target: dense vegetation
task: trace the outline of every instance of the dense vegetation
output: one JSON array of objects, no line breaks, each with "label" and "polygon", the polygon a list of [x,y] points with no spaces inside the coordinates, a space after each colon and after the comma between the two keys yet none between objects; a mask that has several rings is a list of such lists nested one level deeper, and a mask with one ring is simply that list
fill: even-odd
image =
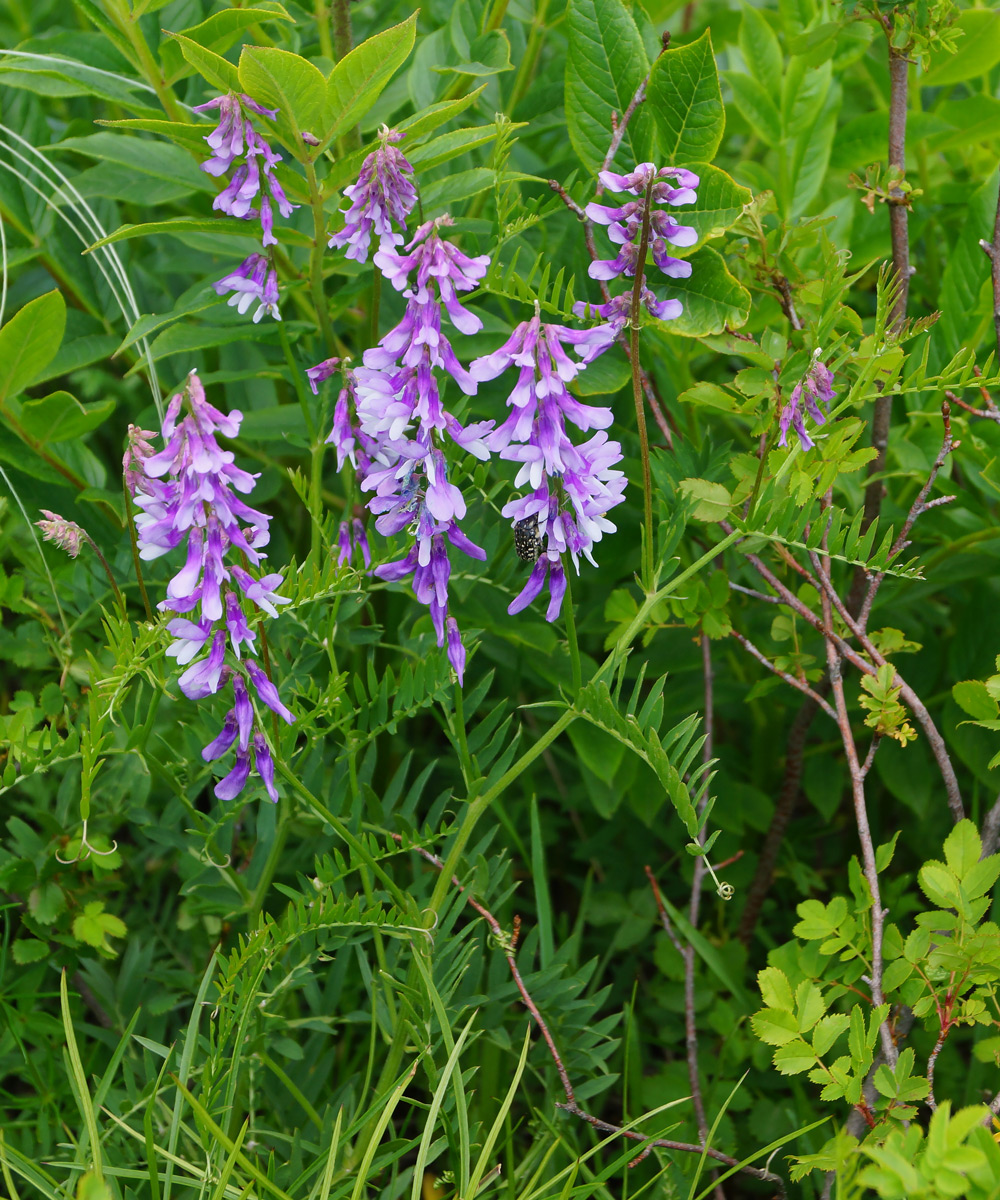
[{"label": "dense vegetation", "polygon": [[621,1197],[992,1197],[1000,1194],[1000,931],[990,919],[1000,862],[1000,591],[995,577],[1000,443],[1000,15],[990,7],[880,0],[428,0],[419,11],[393,0],[11,0],[0,12],[0,723],[0,912],[0,1166],[8,1197],[309,1200]]}]

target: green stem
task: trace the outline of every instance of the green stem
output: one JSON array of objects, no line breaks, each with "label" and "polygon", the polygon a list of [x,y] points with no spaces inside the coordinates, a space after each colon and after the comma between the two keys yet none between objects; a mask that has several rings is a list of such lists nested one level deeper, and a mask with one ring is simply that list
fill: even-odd
[{"label": "green stem", "polygon": [[438,915],[452,886],[451,881],[456,872],[459,861],[475,827],[490,805],[579,715],[574,709],[567,709],[558,719],[508,770],[494,785],[479,796],[469,800],[466,811],[438,878],[428,907],[433,914]]},{"label": "green stem", "polygon": [[183,109],[164,79],[136,20],[129,16],[124,16],[118,23],[135,52],[147,81],[153,88],[164,110],[173,122],[188,122]]},{"label": "green stem", "polygon": [[454,711],[452,723],[453,733],[457,746],[464,781],[467,790],[471,790],[478,773],[469,752],[464,709],[462,687],[456,682],[454,689]]},{"label": "green stem", "polygon": [[405,911],[411,906],[407,896],[373,857],[363,842],[306,787],[283,761],[276,758],[276,767],[279,772],[313,811],[331,826],[337,834],[371,870],[387,889],[397,906]]},{"label": "green stem", "polygon": [[533,79],[543,40],[544,22],[550,0],[539,0],[538,8],[532,24],[524,54],[519,65],[506,109],[511,116],[526,93]]},{"label": "green stem", "polygon": [[108,579],[123,619],[127,619],[127,613],[126,604],[106,558],[95,541],[86,531],[82,531],[84,538],[96,555]]},{"label": "green stem", "polygon": [[649,446],[645,415],[645,402],[641,385],[639,345],[640,317],[646,258],[649,241],[654,175],[647,186],[635,276],[632,294],[630,330],[632,381],[643,475],[644,523],[643,566],[643,585],[647,595],[655,588],[652,502],[652,488]]},{"label": "green stem", "polygon": [[377,268],[373,274],[371,312],[371,342],[373,346],[379,341],[379,323],[381,288],[381,273]]},{"label": "green stem", "polygon": [[571,664],[572,676],[572,689],[574,698],[578,695],[582,684],[582,676],[581,661],[575,621],[575,611],[573,601],[569,571],[566,571],[566,589],[563,605],[563,613],[565,617],[567,638]]},{"label": "green stem", "polygon": [[123,473],[123,488],[126,516],[126,523],[129,534],[132,557],[138,584],[148,623],[152,624],[154,619],[144,581],[138,549],[132,505],[126,476]]},{"label": "green stem", "polygon": [[323,258],[326,247],[326,222],[322,196],[313,163],[308,161],[304,163],[314,224],[314,243],[310,256],[310,290],[312,299],[327,348],[327,352],[332,355],[336,348],[335,339],[325,299],[323,283]]},{"label": "green stem", "polygon": [[315,0],[314,12],[321,53],[324,57],[333,60],[335,56],[331,38],[330,21],[330,10],[323,0]]},{"label": "green stem", "polygon": [[350,9],[350,0],[333,0],[329,10],[332,16],[334,53],[338,62],[350,52],[353,44]]},{"label": "green stem", "polygon": [[279,863],[287,838],[290,819],[287,808],[279,805],[277,825],[273,842],[269,851],[262,874],[255,887],[249,904],[247,917],[248,929],[253,929],[256,925],[263,907],[263,904]]}]

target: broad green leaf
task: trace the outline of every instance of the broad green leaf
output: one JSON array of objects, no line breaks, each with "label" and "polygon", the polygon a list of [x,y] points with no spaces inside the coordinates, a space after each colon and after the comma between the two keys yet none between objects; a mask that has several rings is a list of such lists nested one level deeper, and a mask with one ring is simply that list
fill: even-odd
[{"label": "broad green leaf", "polygon": [[66,319],[65,303],[60,291],[53,290],[25,304],[0,330],[0,403],[18,392],[40,374],[56,354],[62,341]]},{"label": "broad green leaf", "polygon": [[792,59],[784,78],[781,111],[784,137],[794,137],[815,123],[817,114],[823,107],[832,79],[832,66],[829,61],[818,68],[810,68],[800,59]]},{"label": "broad green leaf", "polygon": [[715,384],[703,381],[686,390],[678,396],[678,401],[700,405],[727,411],[731,411],[737,403],[737,398],[727,391]]},{"label": "broad green leaf", "polygon": [[661,327],[667,333],[696,337],[723,332],[726,328],[737,329],[748,320],[750,305],[750,294],[730,273],[722,256],[708,246],[704,246],[691,256],[692,274],[688,279],[670,279],[666,286],[666,295],[681,300],[684,312],[675,320],[663,323]]},{"label": "broad green leaf", "polygon": [[275,47],[256,47],[244,46],[240,56],[238,72],[241,90],[262,105],[279,110],[277,121],[279,125],[286,124],[297,134],[308,131],[316,135],[324,104],[327,84],[319,69],[303,57]]},{"label": "broad green leaf", "polygon": [[784,63],[777,37],[761,10],[748,4],[744,4],[739,35],[739,46],[747,67],[759,84],[770,94],[777,95],[780,91]]},{"label": "broad green leaf", "polygon": [[371,37],[353,49],[335,65],[326,84],[320,139],[324,145],[353,127],[372,107],[389,81],[409,55],[414,45],[417,13],[413,13],[407,20]]},{"label": "broad green leaf", "polygon": [[104,422],[115,411],[115,401],[111,399],[84,405],[68,392],[57,391],[41,399],[25,401],[21,406],[19,422],[26,431],[39,445],[67,441],[87,434]]},{"label": "broad green leaf", "polygon": [[117,120],[96,119],[95,124],[109,127],[148,132],[169,138],[180,146],[198,155],[207,154],[204,143],[205,136],[215,127],[210,122],[195,124],[157,119],[139,118],[130,118]]},{"label": "broad green leaf", "polygon": [[281,3],[271,0],[241,8],[231,8],[215,13],[196,25],[183,30],[183,36],[209,50],[222,54],[232,46],[243,30],[255,24],[261,24],[277,20],[293,22],[293,18]]},{"label": "broad green leaf", "polygon": [[841,96],[841,89],[838,85],[828,90],[827,102],[817,115],[813,124],[797,136],[792,155],[791,175],[793,182],[789,208],[793,217],[802,215],[818,194],[826,174],[835,135]]},{"label": "broad green leaf", "polygon": [[50,880],[32,889],[28,896],[28,909],[32,916],[38,921],[44,924],[52,924],[66,908],[66,898],[64,892],[55,882]]},{"label": "broad green leaf", "polygon": [[[170,234],[176,236],[194,233],[207,233],[254,239],[253,228],[246,222],[236,218],[188,217],[178,217],[149,223],[122,226],[113,233],[89,246],[85,253],[119,241],[159,234]],[[282,240],[286,243],[303,246],[312,246],[312,240],[307,235],[292,229],[282,228]]]},{"label": "broad green leaf", "polygon": [[695,500],[695,506],[692,514],[695,519],[711,523],[724,520],[728,517],[732,504],[732,497],[724,485],[703,479],[692,478],[680,481],[679,488],[682,495]]},{"label": "broad green leaf", "polygon": [[989,693],[985,684],[977,680],[956,682],[952,687],[952,697],[965,713],[977,720],[991,720],[996,718],[1000,709],[997,702]]},{"label": "broad green leaf", "polygon": [[686,167],[689,162],[707,162],[714,158],[722,139],[725,126],[725,115],[710,35],[708,31],[688,46],[668,50],[659,56],[651,72],[646,104],[657,126],[662,161]]},{"label": "broad green leaf", "polygon": [[979,78],[987,73],[1000,59],[1000,13],[990,7],[959,13],[954,28],[964,33],[954,54],[939,52],[931,56],[931,66],[920,80],[920,86],[941,87]]},{"label": "broad green leaf", "polygon": [[947,865],[961,881],[969,870],[978,863],[982,850],[982,844],[978,831],[971,820],[963,819],[954,826],[945,841],[943,849]]},{"label": "broad green leaf", "polygon": [[725,79],[733,94],[733,102],[737,110],[750,127],[752,133],[758,135],[769,147],[777,146],[782,139],[782,126],[780,113],[768,92],[753,78],[739,71],[726,72]]},{"label": "broad green leaf", "polygon": [[1000,855],[994,854],[977,863],[964,873],[962,880],[962,889],[968,899],[976,899],[989,893],[1000,876]]},{"label": "broad green leaf", "polygon": [[[631,13],[620,0],[570,0],[567,20],[568,44],[565,79],[565,111],[570,142],[589,175],[594,176],[604,163],[612,136],[612,113],[623,115],[648,71],[648,62],[641,35]],[[624,134],[614,166],[626,171],[647,158],[652,134],[648,100],[635,111]],[[711,154],[697,156],[708,160]]]},{"label": "broad green leaf", "polygon": [[12,944],[12,953],[15,963],[24,965],[40,961],[48,956],[50,951],[46,942],[33,938],[16,939]]},{"label": "broad green leaf", "polygon": [[804,1033],[812,1029],[824,1015],[826,1011],[826,1004],[820,989],[812,980],[803,980],[796,989],[796,1011],[799,1030]]},{"label": "broad green leaf", "polygon": [[221,56],[181,34],[172,33],[168,35],[176,41],[185,60],[205,79],[223,92],[240,92],[244,90],[241,86],[239,75],[236,67]]},{"label": "broad green leaf", "polygon": [[[497,137],[497,124],[490,124],[481,126],[451,130],[427,142],[413,151],[408,151],[407,156],[414,168],[420,170],[427,170],[451,160],[459,155],[488,144]],[[513,124],[514,129],[522,126]]]},{"label": "broad green leaf", "polygon": [[745,206],[752,201],[752,191],[739,185],[724,171],[708,163],[693,163],[689,165],[700,177],[697,200],[691,208],[683,207],[672,211],[678,223],[694,227],[698,233],[698,241],[693,249],[700,247],[705,241],[722,236],[740,218]]},{"label": "broad green leaf", "polygon": [[75,151],[88,157],[125,166],[132,172],[175,183],[183,183],[196,190],[214,192],[216,186],[199,168],[189,153],[177,146],[163,144],[154,140],[103,131],[91,135],[67,138],[51,147],[53,151]]},{"label": "broad green leaf", "polygon": [[457,66],[447,66],[434,68],[440,73],[451,73],[476,77],[486,77],[512,70],[510,45],[506,32],[501,29],[492,30],[473,40],[469,47],[469,60]]}]

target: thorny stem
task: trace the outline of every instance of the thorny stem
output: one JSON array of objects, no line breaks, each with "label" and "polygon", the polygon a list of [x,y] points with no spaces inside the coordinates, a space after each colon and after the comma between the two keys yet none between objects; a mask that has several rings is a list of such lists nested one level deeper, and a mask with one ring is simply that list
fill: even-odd
[{"label": "thorny stem", "polygon": [[[566,1100],[556,1106],[587,1122],[596,1129],[644,1143],[646,1147],[701,1154],[778,1187],[780,1195],[784,1195],[784,1183],[779,1177],[764,1169],[740,1165],[739,1161],[709,1147],[663,1139],[650,1139],[639,1131],[606,1122],[585,1111],[578,1103],[570,1077],[549,1027],[532,997],[519,970],[515,952],[520,929],[520,918],[514,917],[512,933],[508,935],[492,912],[479,902],[454,874],[448,872],[448,863],[424,848],[415,846],[415,850],[440,873],[435,895],[443,883],[445,892],[449,885],[464,895],[467,902],[489,926],[496,944],[503,954],[522,1002],[535,1022],[557,1070]],[[402,841],[398,834],[392,834],[397,841]]]},{"label": "thorny stem", "polygon": [[639,343],[641,300],[650,230],[652,193],[655,177],[651,176],[646,191],[635,277],[632,293],[630,329],[630,346],[633,390],[643,475],[644,521],[644,558],[643,575],[645,591],[650,592],[655,588],[652,501],[652,487],[649,445],[645,416],[645,406],[640,373]]}]

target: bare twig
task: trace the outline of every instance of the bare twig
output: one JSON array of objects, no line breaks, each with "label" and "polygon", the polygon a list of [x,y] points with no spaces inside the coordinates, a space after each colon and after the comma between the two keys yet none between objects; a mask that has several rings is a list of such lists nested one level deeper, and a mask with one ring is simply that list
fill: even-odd
[{"label": "bare twig", "polygon": [[[861,846],[863,870],[872,896],[871,920],[872,924],[872,968],[870,982],[873,1006],[883,1004],[882,981],[883,966],[882,951],[885,911],[882,906],[875,855],[868,819],[864,787],[864,780],[850,723],[842,681],[842,660],[832,636],[826,638],[828,670],[835,701],[839,726],[850,775],[856,822]],[[890,1066],[894,1067],[897,1060],[897,1052],[887,1020],[880,1025],[880,1036],[883,1052]],[[824,628],[832,633],[833,621],[830,593],[825,587],[821,594]],[[822,574],[827,575],[830,563],[827,558]]]},{"label": "bare twig", "polygon": [[998,199],[994,225],[992,242],[981,240],[980,245],[990,259],[991,263],[991,274],[994,305],[994,322],[998,347],[998,361],[1000,361],[1000,193],[998,193]]},{"label": "bare twig", "polygon": [[[917,518],[935,502],[928,503],[927,498],[947,458],[960,443],[953,442],[951,427],[951,411],[948,398],[942,403],[943,435],[942,444],[925,482],[919,492],[889,553],[887,563],[893,562],[907,545],[910,533]],[[885,576],[885,570],[872,575],[861,607],[857,617],[859,627],[865,631],[876,594]]]},{"label": "bare twig", "polygon": [[770,671],[794,688],[808,697],[814,707],[822,708],[825,713],[836,721],[836,713],[824,698],[810,687],[805,681],[779,668],[772,662],[744,635],[733,629],[730,634],[758,661]]},{"label": "bare twig", "polygon": [[[780,1177],[767,1170],[746,1165],[714,1148],[660,1138],[650,1138],[638,1131],[607,1122],[585,1111],[578,1103],[570,1078],[548,1026],[529,992],[518,967],[515,955],[516,939],[520,921],[516,918],[513,936],[506,934],[496,917],[469,892],[456,876],[452,876],[451,884],[465,896],[467,903],[485,920],[505,958],[513,980],[523,1002],[539,1030],[557,1070],[566,1100],[556,1106],[589,1123],[595,1129],[644,1143],[644,1151],[632,1163],[641,1161],[648,1149],[657,1148],[675,1152],[703,1154],[712,1159],[772,1185],[784,1196],[784,1183]],[[444,863],[438,856],[421,847],[411,847],[438,871],[444,870]],[[401,835],[393,834],[394,841],[402,843]]]},{"label": "bare twig", "polygon": [[996,851],[1000,836],[1000,796],[998,796],[984,819],[982,829],[982,857],[987,857]]}]

